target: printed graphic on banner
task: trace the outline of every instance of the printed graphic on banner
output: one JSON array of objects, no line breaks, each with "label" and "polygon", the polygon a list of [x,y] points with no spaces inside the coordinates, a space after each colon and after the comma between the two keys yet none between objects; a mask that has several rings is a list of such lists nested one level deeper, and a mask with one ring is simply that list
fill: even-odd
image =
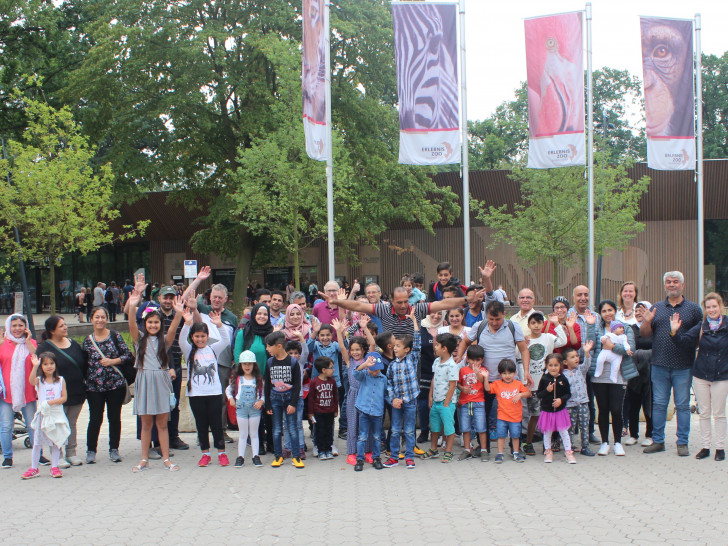
[{"label": "printed graphic on banner", "polygon": [[307,155],[315,160],[326,161],[329,151],[329,132],[326,121],[326,37],[329,31],[328,10],[323,0],[303,0],[303,51],[302,76],[303,120]]},{"label": "printed graphic on banner", "polygon": [[399,103],[400,133],[399,162],[404,164],[431,165],[459,163],[461,159],[460,144],[459,93],[457,70],[457,8],[455,4],[433,5],[421,4],[405,5],[393,5],[394,33]]},{"label": "printed graphic on banner", "polygon": [[548,168],[585,165],[585,116],[582,20],[582,11],[558,15],[533,18],[525,21],[528,98],[529,104],[529,135],[528,168]]},{"label": "printed graphic on banner", "polygon": [[651,18],[640,18],[647,134],[648,167],[660,170],[690,170],[695,168],[695,135],[693,45],[693,21]]}]

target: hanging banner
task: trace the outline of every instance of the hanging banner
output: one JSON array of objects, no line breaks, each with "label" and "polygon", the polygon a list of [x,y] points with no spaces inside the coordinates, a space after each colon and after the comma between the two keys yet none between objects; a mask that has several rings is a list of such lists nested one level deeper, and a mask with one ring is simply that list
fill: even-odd
[{"label": "hanging banner", "polygon": [[529,135],[528,168],[547,168],[586,165],[585,128],[585,114],[583,52],[582,11],[564,14],[527,19],[525,23],[527,78],[529,108]]},{"label": "hanging banner", "polygon": [[696,164],[693,47],[693,20],[640,18],[645,102],[648,167],[659,170],[693,170]]},{"label": "hanging banner", "polygon": [[392,4],[399,104],[400,134],[399,163],[425,165],[435,165],[457,163],[461,162],[460,134],[459,93],[457,69],[457,4],[423,4]]},{"label": "hanging banner", "polygon": [[324,0],[303,0],[303,51],[302,74],[303,119],[307,155],[315,160],[326,161],[329,154],[330,145],[326,114],[326,56],[327,38],[329,31],[328,8]]}]

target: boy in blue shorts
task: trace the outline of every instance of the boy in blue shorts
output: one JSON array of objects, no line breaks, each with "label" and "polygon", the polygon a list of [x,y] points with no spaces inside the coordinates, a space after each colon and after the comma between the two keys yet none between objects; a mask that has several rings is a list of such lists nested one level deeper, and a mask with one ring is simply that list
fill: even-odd
[{"label": "boy in blue shorts", "polygon": [[488,372],[484,365],[484,350],[480,345],[474,344],[468,347],[466,354],[466,365],[459,370],[459,380],[457,386],[460,393],[458,403],[458,416],[465,449],[458,459],[459,461],[468,460],[474,457],[471,446],[471,430],[475,430],[482,447],[480,455],[482,461],[487,461],[489,457],[486,436],[487,428],[485,412],[485,402],[484,383],[488,381]]},{"label": "boy in blue shorts", "polygon": [[433,351],[436,357],[433,366],[433,376],[429,396],[430,416],[431,448],[421,456],[425,459],[438,457],[438,445],[440,434],[443,433],[445,437],[445,452],[442,459],[442,463],[450,463],[453,458],[453,446],[455,429],[454,422],[454,416],[457,405],[457,396],[456,387],[459,376],[459,367],[452,357],[460,339],[452,334],[444,333],[437,335],[433,343]]},{"label": "boy in blue shorts", "polygon": [[513,459],[517,462],[525,462],[525,456],[519,451],[521,432],[521,423],[523,415],[523,407],[520,399],[531,397],[531,391],[522,383],[515,379],[516,371],[516,363],[509,359],[502,359],[498,365],[498,372],[502,378],[489,384],[485,382],[484,387],[486,391],[495,394],[498,403],[497,420],[498,452],[495,458],[494,463],[502,463],[505,440],[510,433],[513,449]]}]

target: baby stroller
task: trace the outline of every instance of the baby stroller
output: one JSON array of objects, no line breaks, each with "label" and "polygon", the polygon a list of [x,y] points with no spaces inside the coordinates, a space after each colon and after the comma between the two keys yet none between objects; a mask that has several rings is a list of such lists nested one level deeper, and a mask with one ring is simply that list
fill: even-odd
[{"label": "baby stroller", "polygon": [[18,438],[24,437],[24,446],[27,448],[31,448],[31,441],[28,432],[28,424],[25,423],[22,414],[19,412],[15,412],[15,420],[13,425],[12,436],[13,441]]}]

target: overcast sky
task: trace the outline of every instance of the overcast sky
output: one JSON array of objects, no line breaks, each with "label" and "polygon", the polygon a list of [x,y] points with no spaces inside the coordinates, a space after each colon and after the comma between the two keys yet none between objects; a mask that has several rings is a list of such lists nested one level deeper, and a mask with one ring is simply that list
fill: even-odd
[{"label": "overcast sky", "polygon": [[[466,39],[467,57],[466,61],[468,93],[467,112],[469,120],[481,120],[491,115],[500,103],[513,98],[513,92],[526,77],[524,18],[585,9],[585,3],[572,0],[553,0],[546,2],[542,0],[466,0]],[[592,0],[593,64],[595,70],[605,66],[617,69],[625,69],[642,79],[639,16],[649,16],[691,19],[699,12],[702,16],[702,49],[704,53],[722,55],[728,48],[728,2],[724,0]],[[586,70],[586,52],[583,65]]]}]

